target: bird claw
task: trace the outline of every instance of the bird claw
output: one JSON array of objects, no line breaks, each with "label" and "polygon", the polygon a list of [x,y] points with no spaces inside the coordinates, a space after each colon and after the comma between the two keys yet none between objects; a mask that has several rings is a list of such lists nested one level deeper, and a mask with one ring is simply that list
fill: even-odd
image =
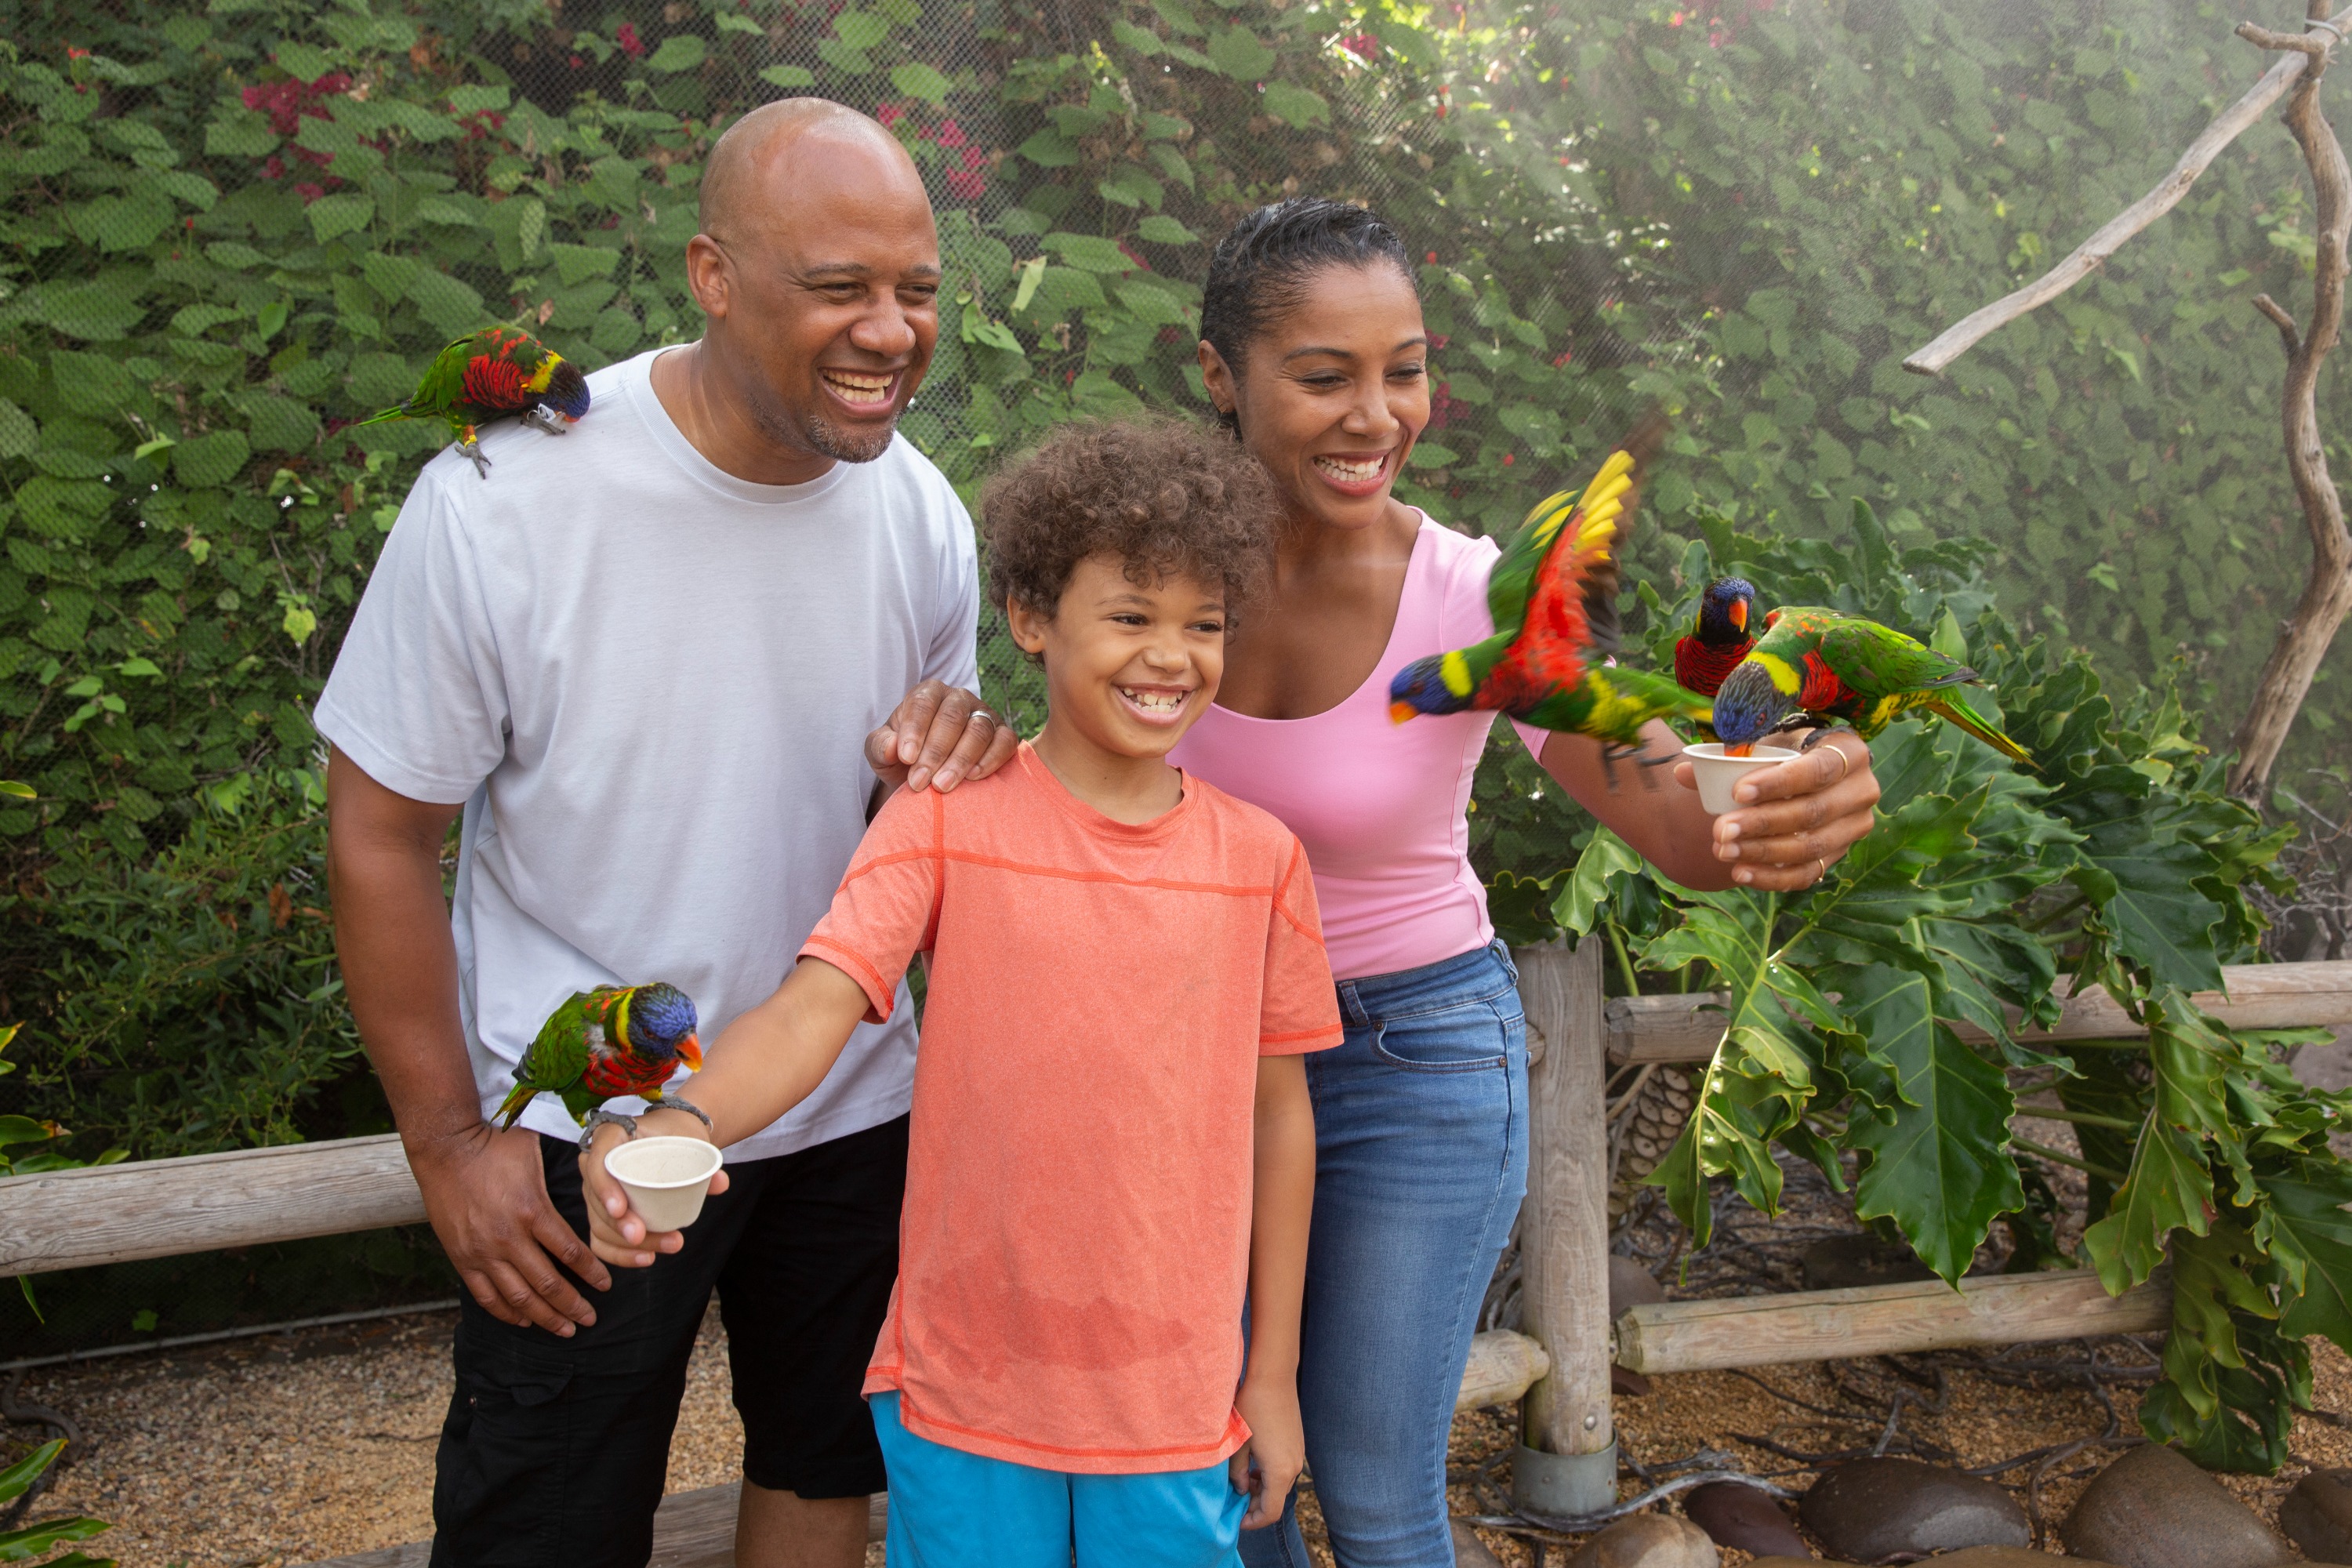
[{"label": "bird claw", "polygon": [[1822,725],[1814,729],[1800,742],[1798,750],[1801,752],[1810,752],[1814,747],[1832,735],[1843,733],[1858,735],[1858,731],[1846,725]]},{"label": "bird claw", "polygon": [[562,419],[542,405],[535,405],[520,417],[522,424],[551,436],[562,436],[568,433],[568,426]]},{"label": "bird claw", "polygon": [[478,441],[456,443],[456,449],[472,463],[480,478],[486,480],[489,477],[490,460],[481,452]]}]

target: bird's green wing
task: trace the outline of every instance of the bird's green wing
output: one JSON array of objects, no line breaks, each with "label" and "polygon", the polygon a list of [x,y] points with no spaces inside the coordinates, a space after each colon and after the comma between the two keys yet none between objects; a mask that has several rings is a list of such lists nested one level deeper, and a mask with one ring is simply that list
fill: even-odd
[{"label": "bird's green wing", "polygon": [[551,1013],[522,1057],[517,1069],[518,1084],[527,1083],[537,1089],[560,1089],[578,1082],[587,1068],[589,1058],[583,1007],[588,994],[576,993]]},{"label": "bird's green wing", "polygon": [[1969,667],[1906,635],[1870,621],[1843,617],[1819,632],[1819,651],[1827,666],[1854,691],[1873,697],[1950,687],[1976,680],[1976,673]]},{"label": "bird's green wing", "polygon": [[476,332],[452,342],[438,353],[407,401],[357,423],[367,424],[413,417],[448,417],[462,395],[466,364],[478,347],[481,334]]}]

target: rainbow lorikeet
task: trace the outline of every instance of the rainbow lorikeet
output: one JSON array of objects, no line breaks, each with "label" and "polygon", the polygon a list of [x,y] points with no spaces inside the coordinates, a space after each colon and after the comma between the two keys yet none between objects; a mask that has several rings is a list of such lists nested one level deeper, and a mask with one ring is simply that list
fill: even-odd
[{"label": "rainbow lorikeet", "polygon": [[1843,722],[1869,741],[1902,714],[1916,710],[1938,716],[2015,761],[2032,764],[2031,755],[1969,704],[1959,688],[1980,681],[1975,670],[1906,635],[1867,620],[1818,607],[1792,606],[1773,611],[1767,630],[1716,693],[1714,728],[1729,754],[1741,755],[1793,713],[1801,711],[1801,722],[1818,728]]},{"label": "rainbow lorikeet", "polygon": [[635,986],[604,986],[572,995],[551,1014],[516,1068],[516,1086],[497,1112],[502,1127],[511,1127],[537,1093],[555,1092],[576,1121],[607,1100],[629,1095],[659,1100],[663,1087],[682,1061],[690,1071],[701,1067],[695,1005],[683,992],[666,983]]},{"label": "rainbow lorikeet", "polygon": [[357,423],[363,425],[410,418],[444,418],[456,434],[457,448],[486,479],[490,464],[479,448],[477,426],[497,418],[520,415],[525,424],[558,437],[590,410],[590,393],[583,372],[527,333],[511,327],[490,327],[451,342],[437,354],[413,395],[405,402]]},{"label": "rainbow lorikeet", "polygon": [[1712,698],[1727,676],[1755,646],[1756,639],[1748,626],[1757,589],[1743,577],[1725,577],[1709,584],[1702,595],[1692,632],[1676,641],[1674,658],[1676,681],[1689,690]]}]

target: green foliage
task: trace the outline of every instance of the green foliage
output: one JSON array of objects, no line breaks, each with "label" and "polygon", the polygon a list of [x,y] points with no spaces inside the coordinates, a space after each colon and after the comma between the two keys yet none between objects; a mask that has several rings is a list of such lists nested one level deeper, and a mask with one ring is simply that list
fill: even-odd
[{"label": "green foliage", "polygon": [[[109,1522],[84,1517],[53,1520],[11,1531],[0,1531],[0,1563],[19,1563],[46,1558],[45,1568],[111,1568],[111,1559],[92,1559],[78,1550],[58,1557],[46,1556],[58,1545],[87,1540],[112,1528]],[[68,1446],[62,1438],[47,1443],[12,1465],[0,1468],[0,1504],[7,1504],[27,1493]]]},{"label": "green foliage", "polygon": [[[2328,1150],[2328,1133],[2352,1128],[2352,1098],[2305,1089],[2273,1060],[2273,1047],[2306,1037],[2234,1032],[2197,1009],[2188,994],[2219,987],[2221,963],[2250,959],[2262,925],[2244,889],[2263,882],[2285,838],[2221,793],[2221,763],[2206,756],[2170,691],[2111,700],[2082,655],[2021,640],[1985,594],[1980,547],[1959,543],[1901,549],[1858,502],[1849,542],[1737,533],[1711,517],[1685,558],[1679,603],[1647,590],[1654,658],[1687,625],[1706,580],[1732,571],[1758,584],[1761,602],[1827,604],[1900,626],[1937,629],[1991,680],[2004,725],[2037,759],[2030,773],[1949,727],[1906,721],[1874,745],[1882,819],[1816,889],[1795,895],[1693,891],[1662,880],[1606,836],[1549,882],[1553,921],[1579,935],[1603,928],[1661,979],[1691,967],[1727,994],[1723,1038],[1702,1076],[1691,1122],[1654,1177],[1701,1246],[1711,1227],[1710,1183],[1724,1176],[1758,1209],[1779,1206],[1778,1143],[1842,1179],[1850,1156],[1859,1215],[1889,1221],[1939,1276],[1958,1279],[2000,1215],[2034,1224],[2020,1154],[2080,1164],[2094,1177],[2082,1258],[2118,1293],[2171,1257],[2176,1330],[2143,1423],[2210,1465],[2271,1471],[2283,1462],[2290,1411],[2309,1402],[2308,1335],[2352,1342],[2352,1169]],[[2145,1042],[2071,1042],[2065,1053],[2020,1038],[2019,1022],[2054,1022],[2060,987],[2103,986],[2149,1028]],[[2012,1072],[2029,1072],[2082,1132],[2080,1159],[2015,1139]],[[1645,907],[1626,895],[1646,880],[1657,896]]]}]

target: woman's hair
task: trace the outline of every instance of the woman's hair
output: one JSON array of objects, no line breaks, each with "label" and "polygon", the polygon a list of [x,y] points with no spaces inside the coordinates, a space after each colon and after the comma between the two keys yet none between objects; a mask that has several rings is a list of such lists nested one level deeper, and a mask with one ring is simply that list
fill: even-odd
[{"label": "woman's hair", "polygon": [[[1218,243],[1212,256],[1201,308],[1201,333],[1236,374],[1240,373],[1250,341],[1302,300],[1313,272],[1333,266],[1364,268],[1384,263],[1394,267],[1410,286],[1418,282],[1402,237],[1387,222],[1364,206],[1318,197],[1296,197],[1260,208],[1245,216]],[[1229,413],[1220,422],[1237,428],[1237,420]]]},{"label": "woman's hair", "polygon": [[1008,599],[1051,617],[1078,562],[1097,554],[1116,557],[1131,581],[1147,584],[1178,574],[1223,587],[1229,614],[1255,590],[1270,563],[1280,516],[1271,481],[1258,463],[1232,442],[1214,438],[1197,422],[1165,416],[1064,425],[989,481],[982,499],[990,596],[1001,607]]}]

